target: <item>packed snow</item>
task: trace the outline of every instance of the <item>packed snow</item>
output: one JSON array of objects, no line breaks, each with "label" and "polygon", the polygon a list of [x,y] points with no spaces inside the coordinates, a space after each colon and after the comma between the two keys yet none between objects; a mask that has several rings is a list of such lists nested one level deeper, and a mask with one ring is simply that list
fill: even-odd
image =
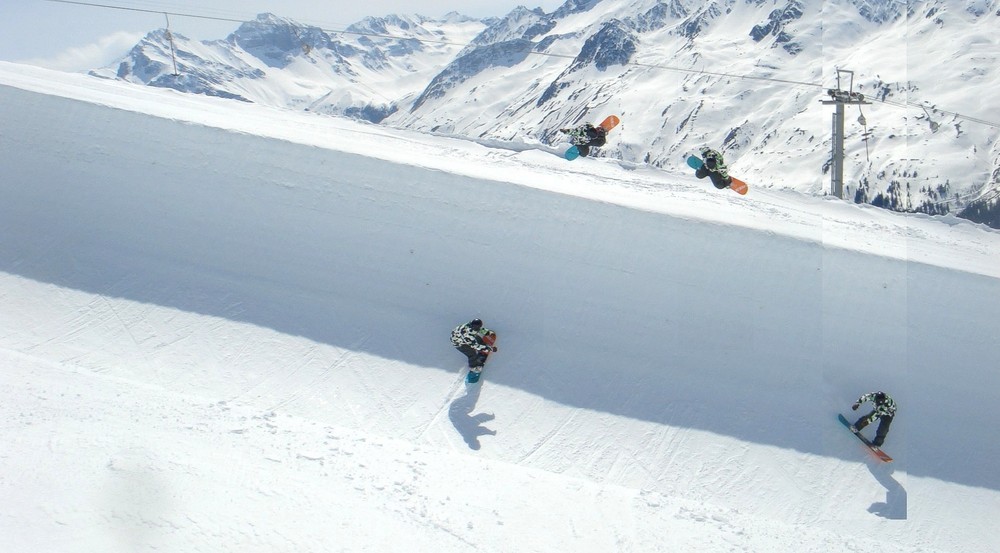
[{"label": "packed snow", "polygon": [[[600,159],[562,160],[563,144],[475,142],[0,62],[0,361],[0,491],[7,507],[0,516],[0,550],[16,552],[203,551],[558,551],[981,552],[1000,543],[1000,446],[992,423],[1000,418],[1000,232],[953,217],[905,215],[834,199],[751,186],[748,196],[717,190],[685,171]],[[900,408],[884,447],[896,460],[882,465],[835,420],[860,394],[880,389],[892,393]],[[475,316],[499,333],[498,349],[477,386],[464,384],[464,358],[448,343],[451,329]]]}]

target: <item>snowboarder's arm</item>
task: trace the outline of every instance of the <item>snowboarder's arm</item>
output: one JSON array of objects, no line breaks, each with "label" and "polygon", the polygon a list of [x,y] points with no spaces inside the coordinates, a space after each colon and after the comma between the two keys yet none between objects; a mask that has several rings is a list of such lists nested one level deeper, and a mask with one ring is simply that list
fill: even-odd
[{"label": "snowboarder's arm", "polygon": [[476,351],[481,354],[488,354],[496,351],[495,347],[484,345],[486,344],[477,344],[475,347]]},{"label": "snowboarder's arm", "polygon": [[495,334],[493,331],[486,328],[482,328],[477,335],[476,338],[477,345],[475,346],[478,351],[485,353],[496,352],[497,348],[493,345],[493,341],[486,338],[492,335],[495,339]]}]

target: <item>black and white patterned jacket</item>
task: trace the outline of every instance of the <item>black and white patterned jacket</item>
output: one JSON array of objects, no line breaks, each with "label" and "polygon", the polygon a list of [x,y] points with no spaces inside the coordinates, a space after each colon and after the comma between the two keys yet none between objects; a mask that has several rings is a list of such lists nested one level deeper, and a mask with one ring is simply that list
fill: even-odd
[{"label": "black and white patterned jacket", "polygon": [[588,123],[572,129],[560,129],[560,131],[570,136],[571,140],[574,145],[581,146],[585,145],[595,147],[600,147],[606,144],[607,131],[601,127],[596,127],[589,123]]},{"label": "black and white patterned jacket", "polygon": [[487,344],[483,343],[482,338],[491,332],[488,328],[482,327],[477,331],[471,327],[466,323],[455,328],[452,333],[451,338],[451,342],[455,347],[468,346],[480,353],[489,354],[492,350]]},{"label": "black and white patterned jacket", "polygon": [[870,400],[874,405],[874,410],[872,414],[874,417],[889,416],[894,416],[897,408],[895,401],[887,394],[884,395],[884,400],[880,402],[876,400],[876,394],[879,392],[871,392],[861,396],[856,403],[860,405]]},{"label": "black and white patterned jacket", "polygon": [[728,169],[724,161],[723,155],[716,150],[706,147],[701,147],[699,150],[704,161],[705,166],[707,170],[715,172],[725,179],[729,177],[728,173]]}]

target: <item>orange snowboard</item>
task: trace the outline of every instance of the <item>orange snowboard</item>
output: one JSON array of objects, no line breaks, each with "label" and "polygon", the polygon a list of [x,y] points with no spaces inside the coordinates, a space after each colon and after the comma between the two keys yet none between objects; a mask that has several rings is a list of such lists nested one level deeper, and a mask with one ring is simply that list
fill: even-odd
[{"label": "orange snowboard", "polygon": [[616,127],[620,122],[619,116],[614,115],[610,115],[603,120],[598,126],[602,128],[606,131],[609,131]]}]

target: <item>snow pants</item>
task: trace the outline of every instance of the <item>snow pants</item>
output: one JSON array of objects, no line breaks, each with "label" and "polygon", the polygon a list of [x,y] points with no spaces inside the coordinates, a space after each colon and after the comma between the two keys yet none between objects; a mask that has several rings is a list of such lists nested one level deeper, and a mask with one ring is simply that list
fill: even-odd
[{"label": "snow pants", "polygon": [[485,364],[488,354],[483,353],[468,345],[462,345],[455,348],[468,357],[468,366],[471,368],[480,368]]},{"label": "snow pants", "polygon": [[856,429],[859,431],[871,423],[875,418],[879,419],[879,424],[876,431],[876,435],[872,442],[876,447],[882,445],[888,433],[893,417],[889,415],[878,416],[873,412],[860,418],[855,424]]},{"label": "snow pants", "polygon": [[732,182],[730,178],[724,178],[721,174],[708,170],[704,165],[696,171],[696,178],[702,179],[706,177],[710,177],[714,187],[718,189],[724,189],[730,186]]}]

